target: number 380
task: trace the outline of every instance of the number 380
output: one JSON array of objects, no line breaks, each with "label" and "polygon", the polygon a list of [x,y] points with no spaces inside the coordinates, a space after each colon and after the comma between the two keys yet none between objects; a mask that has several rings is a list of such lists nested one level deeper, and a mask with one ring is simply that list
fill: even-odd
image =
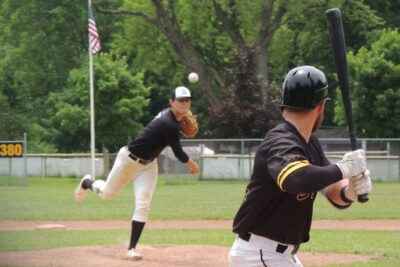
[{"label": "number 380", "polygon": [[23,153],[23,147],[21,143],[1,143],[0,146],[0,157],[21,157]]}]

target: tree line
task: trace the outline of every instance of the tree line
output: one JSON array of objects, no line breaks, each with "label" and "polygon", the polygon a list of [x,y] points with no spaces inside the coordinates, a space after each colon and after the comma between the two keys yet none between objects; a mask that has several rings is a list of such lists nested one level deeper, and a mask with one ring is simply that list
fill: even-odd
[{"label": "tree line", "polygon": [[[326,106],[324,126],[345,126],[345,117],[338,88],[325,15],[327,8],[341,8],[347,47],[352,96],[357,135],[361,137],[400,137],[400,69],[399,0],[376,1],[370,0],[258,0],[254,1],[218,0],[185,1],[179,0],[92,0],[94,15],[103,49],[94,57],[96,149],[115,151],[130,140],[162,109],[167,107],[172,88],[183,85],[191,89],[194,97],[191,110],[198,115],[200,126],[199,137],[226,138],[260,138],[280,120],[279,102],[284,75],[290,68],[300,65],[315,65],[327,74],[331,101]],[[28,132],[29,152],[85,152],[90,150],[90,123],[87,1],[29,0],[0,0],[0,140],[20,140],[24,132]],[[197,72],[201,78],[197,84],[191,84],[186,80],[189,72]]]}]

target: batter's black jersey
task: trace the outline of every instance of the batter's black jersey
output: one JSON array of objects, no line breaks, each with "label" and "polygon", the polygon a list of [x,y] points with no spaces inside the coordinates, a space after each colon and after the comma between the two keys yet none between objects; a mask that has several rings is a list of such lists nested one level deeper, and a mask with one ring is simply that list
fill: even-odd
[{"label": "batter's black jersey", "polygon": [[173,150],[174,154],[181,162],[186,163],[189,159],[188,155],[183,150],[180,141],[180,129],[179,124],[170,108],[168,108],[160,112],[139,134],[133,142],[129,143],[128,148],[131,153],[140,158],[147,160],[156,159],[166,146],[170,146]]},{"label": "batter's black jersey", "polygon": [[[263,141],[256,151],[253,173],[247,187],[244,200],[234,219],[233,228],[234,233],[252,233],[272,239],[276,241],[288,244],[297,244],[308,241],[313,209],[313,203],[317,193],[312,191],[307,193],[301,192],[293,194],[285,191],[285,179],[290,175],[304,167],[312,165],[322,166],[331,165],[324,154],[316,136],[312,135],[308,143],[291,123],[284,121],[267,133]],[[336,165],[327,168],[315,167],[311,168],[329,169],[330,183],[341,179],[341,174]],[[304,181],[309,177],[299,177],[299,179]],[[317,181],[324,177],[317,176]]]}]

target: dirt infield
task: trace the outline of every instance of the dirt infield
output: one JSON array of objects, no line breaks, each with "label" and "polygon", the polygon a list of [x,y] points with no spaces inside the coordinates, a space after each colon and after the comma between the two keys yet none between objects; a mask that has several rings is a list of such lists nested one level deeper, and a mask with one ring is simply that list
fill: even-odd
[{"label": "dirt infield", "polygon": [[[85,229],[128,229],[132,226],[130,220],[122,221],[124,220],[109,221],[0,221],[0,231],[34,230],[37,229],[68,229],[72,230]],[[354,229],[377,230],[391,230],[400,231],[400,220],[314,220],[312,223],[312,229]],[[152,229],[153,228],[203,228],[228,229],[232,227],[232,220],[185,220],[181,221],[173,220],[168,220],[166,221],[150,221],[146,223],[146,228]]]},{"label": "dirt infield", "polygon": [[[127,246],[102,246],[80,247],[72,247],[35,251],[11,252],[4,252],[0,253],[0,265],[37,266],[57,266],[74,267],[105,266],[110,267],[135,266],[158,267],[164,266],[185,267],[200,267],[228,266],[227,256],[229,251],[229,247],[211,246],[182,246],[160,245],[138,245],[137,249],[143,254],[143,260],[135,262],[129,262],[123,258]],[[373,256],[346,254],[330,254],[301,252],[297,254],[304,266],[333,264],[332,263],[341,264],[355,262],[365,262],[370,260]]]},{"label": "dirt infield", "polygon": [[[128,262],[123,258],[127,246],[118,245],[110,246],[71,247],[42,250],[38,251],[0,252],[0,265],[37,266],[60,266],[71,267],[107,266],[112,267],[127,266]],[[137,250],[143,255],[144,259],[138,262],[129,262],[129,266],[144,266],[148,267],[171,266],[184,266],[188,267],[209,266],[228,266],[227,257],[230,247],[192,245],[188,246],[162,245],[144,245],[138,244]],[[0,221],[0,231],[10,231],[44,229],[130,229],[130,221]],[[357,229],[380,230],[400,230],[400,220],[349,220],[345,221],[335,220],[315,220],[311,227],[315,229]],[[335,263],[342,264],[356,262],[365,262],[371,260],[373,256],[365,255],[298,252],[298,256],[304,266],[317,265],[321,266]],[[205,221],[199,220],[186,221],[150,221],[146,224],[146,228],[220,228],[227,229],[231,228],[232,221],[209,220]]]}]

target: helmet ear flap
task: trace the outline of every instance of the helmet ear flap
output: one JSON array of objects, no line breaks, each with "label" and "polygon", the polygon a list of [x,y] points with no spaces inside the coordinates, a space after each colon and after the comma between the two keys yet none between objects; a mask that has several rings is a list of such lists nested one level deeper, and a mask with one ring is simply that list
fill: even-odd
[{"label": "helmet ear flap", "polygon": [[301,109],[310,110],[314,109],[320,103],[328,98],[328,84],[324,73],[318,69],[312,66],[301,66],[293,69],[288,72],[283,83],[282,106],[284,106]]}]

